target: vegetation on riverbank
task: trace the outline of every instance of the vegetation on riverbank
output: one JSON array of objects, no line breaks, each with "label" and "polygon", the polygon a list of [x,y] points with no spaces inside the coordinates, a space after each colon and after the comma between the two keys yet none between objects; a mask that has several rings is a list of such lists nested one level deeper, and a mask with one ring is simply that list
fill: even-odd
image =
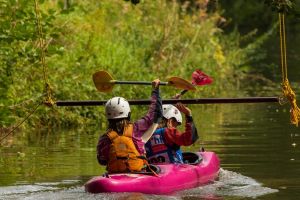
[{"label": "vegetation on riverbank", "polygon": [[[194,69],[201,69],[214,78],[214,84],[207,86],[199,87],[196,93],[189,92],[185,97],[208,97],[233,96],[232,90],[243,92],[243,82],[250,80],[247,72],[255,72],[252,63],[256,62],[264,56],[259,49],[270,32],[255,38],[255,30],[243,36],[236,30],[224,34],[223,29],[226,23],[221,11],[207,12],[206,1],[199,0],[197,8],[189,7],[188,4],[162,0],[152,1],[144,1],[137,5],[133,5],[129,2],[117,0],[90,1],[74,2],[66,8],[61,1],[57,0],[49,2],[40,2],[41,19],[46,47],[47,78],[52,87],[53,95],[57,100],[82,100],[99,99],[104,100],[114,96],[123,96],[128,99],[148,98],[150,94],[150,88],[145,86],[115,86],[112,93],[106,94],[97,92],[92,82],[91,75],[100,69],[109,71],[116,80],[133,80],[150,81],[156,78],[164,80],[169,76],[178,76],[189,80]],[[34,8],[34,2],[20,1],[14,2],[5,0],[1,2],[0,51],[0,127],[8,127],[20,121],[41,101],[44,90],[45,79],[40,61],[40,51],[37,44],[39,38],[36,29],[36,20]],[[64,108],[40,106],[34,114],[29,119],[27,124],[34,125],[38,127],[51,126],[67,126],[97,123],[103,118],[102,108],[96,107]],[[168,87],[161,88],[163,98],[168,98],[174,95],[178,91]]]}]

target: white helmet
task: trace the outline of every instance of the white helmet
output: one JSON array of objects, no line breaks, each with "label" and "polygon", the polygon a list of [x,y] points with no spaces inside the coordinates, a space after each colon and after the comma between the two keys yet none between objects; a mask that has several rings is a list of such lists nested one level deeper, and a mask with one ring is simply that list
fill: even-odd
[{"label": "white helmet", "polygon": [[131,111],[130,108],[128,101],[122,97],[114,97],[110,99],[106,102],[105,109],[106,118],[109,119],[114,119],[125,118],[129,117]]},{"label": "white helmet", "polygon": [[174,106],[170,104],[166,104],[162,106],[163,110],[163,117],[165,117],[167,119],[175,118],[177,122],[181,124],[182,122],[182,116],[179,110]]}]

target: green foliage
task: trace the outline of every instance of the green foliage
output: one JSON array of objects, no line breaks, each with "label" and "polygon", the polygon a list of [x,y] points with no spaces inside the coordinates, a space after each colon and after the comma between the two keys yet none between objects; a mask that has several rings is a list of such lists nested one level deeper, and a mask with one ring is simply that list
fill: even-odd
[{"label": "green foliage", "polygon": [[294,3],[295,0],[265,0],[265,4],[266,4],[271,7],[272,10],[274,11],[288,13],[291,8],[292,10]]},{"label": "green foliage", "polygon": [[[135,6],[119,0],[81,1],[71,5],[67,10],[57,1],[45,2],[41,5],[44,39],[48,42],[46,62],[49,81],[53,89],[55,98],[61,100],[74,100],[107,99],[117,95],[130,99],[149,98],[151,88],[146,86],[115,86],[112,93],[108,94],[98,93],[93,85],[91,75],[98,70],[108,70],[116,80],[133,80],[150,81],[159,77],[163,82],[170,76],[178,76],[190,80],[193,70],[200,69],[214,78],[214,85],[200,87],[196,93],[187,93],[187,97],[221,96],[226,94],[226,90],[236,89],[240,88],[240,82],[251,69],[250,61],[257,57],[255,50],[259,48],[263,40],[247,42],[236,30],[226,35],[218,25],[221,18],[220,13],[216,12],[208,14],[205,8],[188,12],[184,6],[174,1],[159,0],[155,1],[145,1]],[[21,1],[15,2],[5,1],[5,18],[1,19],[1,34],[0,61],[1,79],[5,84],[1,84],[0,88],[3,96],[0,101],[2,107],[10,113],[0,116],[1,126],[9,125],[8,116],[18,119],[24,117],[37,102],[43,93],[43,72],[40,62],[34,11],[34,5]],[[41,106],[30,119],[29,124],[42,126],[75,125],[95,122],[99,123],[103,116],[103,108],[88,107],[82,108],[49,108]],[[178,92],[169,87],[161,87],[163,98],[169,98]]]},{"label": "green foliage", "polygon": [[[129,0],[131,1],[130,2],[135,5],[141,2],[140,1],[140,0]],[[124,1],[130,1],[128,0],[127,0]]]},{"label": "green foliage", "polygon": [[[0,42],[0,68],[1,88],[0,86],[1,95],[0,110],[1,108],[0,122],[0,126],[5,126],[12,122],[11,117],[24,116],[28,111],[25,102],[30,102],[31,99],[36,98],[42,94],[43,88],[43,82],[42,69],[40,65],[40,61],[36,26],[36,19],[34,11],[34,2],[22,1],[2,1],[1,7],[0,32],[1,39]],[[55,13],[50,10],[41,12],[43,18],[42,23],[44,31],[44,39],[50,43],[58,32],[52,23],[55,18]],[[49,49],[48,55],[50,56],[57,53],[55,43]],[[10,105],[15,105],[19,104],[23,105],[16,110]]]},{"label": "green foliage", "polygon": [[224,8],[223,15],[227,21],[226,27],[224,27],[225,31],[230,32],[237,26],[239,32],[243,34],[248,34],[246,33],[253,31],[251,30],[257,29],[259,34],[263,33],[272,27],[277,20],[277,16],[264,4],[264,1],[242,0],[228,0],[224,1],[219,1],[223,10]]}]

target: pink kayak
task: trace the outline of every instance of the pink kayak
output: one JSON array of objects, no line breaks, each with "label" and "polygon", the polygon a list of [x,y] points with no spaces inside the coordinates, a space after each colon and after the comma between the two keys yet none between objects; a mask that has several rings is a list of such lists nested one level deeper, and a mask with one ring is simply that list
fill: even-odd
[{"label": "pink kayak", "polygon": [[193,188],[205,184],[207,184],[213,181],[217,178],[220,167],[219,159],[214,152],[199,152],[195,153],[185,152],[183,155],[185,163],[191,163],[189,164],[163,164],[154,166],[157,172],[158,176],[154,176],[153,173],[148,172],[142,173],[129,173],[111,174],[94,177],[85,184],[85,191],[92,193],[124,192],[136,192],[148,194],[170,194],[182,190]]}]

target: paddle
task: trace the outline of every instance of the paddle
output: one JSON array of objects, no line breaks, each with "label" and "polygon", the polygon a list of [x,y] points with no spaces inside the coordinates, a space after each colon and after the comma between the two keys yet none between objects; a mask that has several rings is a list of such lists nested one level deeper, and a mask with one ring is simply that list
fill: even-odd
[{"label": "paddle", "polygon": [[[213,79],[200,70],[199,69],[195,70],[192,74],[192,84],[196,86],[198,85],[199,86],[211,84],[213,81]],[[179,94],[175,96],[175,98],[179,98],[187,92],[189,90],[182,90]]]},{"label": "paddle", "polygon": [[[152,85],[152,82],[140,81],[124,81],[114,80],[113,77],[107,72],[102,70],[93,74],[93,81],[98,91],[103,92],[111,92],[115,84],[126,84],[145,85]],[[160,85],[167,86],[172,86],[176,88],[187,90],[196,90],[195,86],[189,82],[184,79],[177,77],[170,77],[167,82],[160,82]]]}]

